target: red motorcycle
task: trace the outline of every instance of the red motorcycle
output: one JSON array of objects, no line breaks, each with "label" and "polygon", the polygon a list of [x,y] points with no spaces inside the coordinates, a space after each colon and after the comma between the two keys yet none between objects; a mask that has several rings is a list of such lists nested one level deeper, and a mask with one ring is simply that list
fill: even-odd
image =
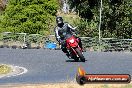
[{"label": "red motorcycle", "polygon": [[79,45],[78,42],[79,44],[79,40],[77,38],[76,39],[74,35],[72,35],[68,34],[66,37],[67,50],[69,51],[71,58],[75,60],[75,61],[79,61],[79,59],[83,62],[85,62],[85,57],[83,55],[82,50]]}]

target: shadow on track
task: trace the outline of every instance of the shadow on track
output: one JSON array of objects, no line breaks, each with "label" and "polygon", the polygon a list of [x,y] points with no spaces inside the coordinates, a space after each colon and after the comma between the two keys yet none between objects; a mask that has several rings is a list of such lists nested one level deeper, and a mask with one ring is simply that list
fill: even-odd
[{"label": "shadow on track", "polygon": [[[79,60],[80,61],[76,61],[71,59],[70,60],[66,60],[66,62],[83,62]],[[86,59],[84,63],[87,61]]]}]

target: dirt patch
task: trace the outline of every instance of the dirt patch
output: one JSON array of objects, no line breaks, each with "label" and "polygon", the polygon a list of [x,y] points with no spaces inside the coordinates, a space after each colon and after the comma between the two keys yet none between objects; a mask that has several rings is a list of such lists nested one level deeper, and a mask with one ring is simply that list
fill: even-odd
[{"label": "dirt patch", "polygon": [[10,85],[6,85],[0,86],[0,88],[132,88],[132,83],[128,84],[86,84],[82,86],[77,84],[78,83],[72,82],[74,83],[61,83],[51,84],[53,83],[47,84],[27,84],[23,85],[23,84]]}]

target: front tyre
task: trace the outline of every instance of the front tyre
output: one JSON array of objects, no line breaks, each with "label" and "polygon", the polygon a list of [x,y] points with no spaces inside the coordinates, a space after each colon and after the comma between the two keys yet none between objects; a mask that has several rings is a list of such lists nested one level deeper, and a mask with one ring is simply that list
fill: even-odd
[{"label": "front tyre", "polygon": [[75,49],[77,53],[80,58],[81,61],[84,62],[85,62],[85,58],[82,53],[79,49],[80,48],[77,48]]},{"label": "front tyre", "polygon": [[78,59],[80,58],[76,57],[74,58],[75,62],[78,62],[80,60]]}]

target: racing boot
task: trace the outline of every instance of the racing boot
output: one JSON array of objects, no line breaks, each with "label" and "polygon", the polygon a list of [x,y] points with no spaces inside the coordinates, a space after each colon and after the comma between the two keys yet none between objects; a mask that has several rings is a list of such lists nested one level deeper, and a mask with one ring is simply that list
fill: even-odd
[{"label": "racing boot", "polygon": [[70,59],[72,59],[69,53],[66,53],[66,56]]},{"label": "racing boot", "polygon": [[71,58],[71,57],[69,53],[66,48],[62,48],[62,50],[66,55],[70,60]]}]

